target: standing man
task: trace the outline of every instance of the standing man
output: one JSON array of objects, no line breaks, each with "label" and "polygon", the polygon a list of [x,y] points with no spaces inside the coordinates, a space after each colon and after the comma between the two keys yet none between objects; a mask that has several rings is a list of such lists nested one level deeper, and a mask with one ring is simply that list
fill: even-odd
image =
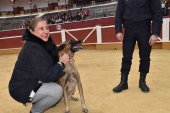
[{"label": "standing man", "polygon": [[[147,85],[145,80],[146,78],[147,73],[149,73],[150,63],[150,54],[152,45],[155,44],[159,37],[162,23],[162,18],[161,1],[159,0],[118,0],[115,19],[115,26],[116,36],[118,40],[123,42],[123,54],[121,72],[121,80],[119,84],[119,85],[114,88],[113,87],[113,92],[120,92],[124,90],[128,89],[128,75],[130,71],[132,62],[132,58],[136,42],[138,43],[139,53],[140,58],[139,73],[140,71],[139,88],[144,92],[149,92],[149,88]],[[122,24],[125,29],[125,33],[123,37],[122,28]]]}]

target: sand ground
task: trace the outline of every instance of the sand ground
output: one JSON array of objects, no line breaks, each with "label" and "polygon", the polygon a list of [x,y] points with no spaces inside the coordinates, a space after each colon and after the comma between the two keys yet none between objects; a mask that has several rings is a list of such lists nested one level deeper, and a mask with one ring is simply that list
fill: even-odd
[{"label": "sand ground", "polygon": [[[170,62],[170,50],[153,49],[151,56],[151,69],[149,75],[148,73],[147,82],[150,87],[150,93],[142,93],[138,87],[139,74],[138,69],[139,61],[138,50],[136,49],[134,53],[132,68],[129,77],[129,89],[118,94],[112,92],[112,88],[116,86],[119,82],[120,78],[121,56],[122,58],[121,50],[84,50],[77,52],[75,56],[76,62],[77,67],[80,73],[82,82],[83,84],[84,92],[86,103],[90,113],[170,113],[170,66],[169,68]],[[8,89],[8,84],[15,62],[17,58],[17,54],[10,55],[1,55],[0,58],[0,113],[28,113],[31,107],[31,104],[26,107],[21,104],[16,102],[9,96]],[[71,113],[81,113],[81,105],[79,101],[70,101]],[[62,102],[44,113],[64,113],[64,103]],[[78,93],[76,92],[75,96],[79,97]]]}]

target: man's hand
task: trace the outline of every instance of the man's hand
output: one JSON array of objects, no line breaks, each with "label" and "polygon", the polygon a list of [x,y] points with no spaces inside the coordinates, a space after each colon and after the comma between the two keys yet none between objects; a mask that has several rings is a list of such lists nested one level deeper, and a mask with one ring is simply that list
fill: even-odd
[{"label": "man's hand", "polygon": [[158,36],[154,35],[151,35],[150,39],[149,40],[149,44],[152,45],[156,43],[159,39],[158,40]]},{"label": "man's hand", "polygon": [[123,40],[123,33],[120,32],[116,34],[116,38],[120,41],[122,42]]}]

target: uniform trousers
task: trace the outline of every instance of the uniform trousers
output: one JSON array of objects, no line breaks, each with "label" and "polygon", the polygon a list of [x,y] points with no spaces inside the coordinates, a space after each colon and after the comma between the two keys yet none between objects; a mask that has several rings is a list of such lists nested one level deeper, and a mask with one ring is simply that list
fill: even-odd
[{"label": "uniform trousers", "polygon": [[145,21],[138,22],[134,22],[126,21],[124,23],[125,33],[123,43],[123,54],[122,63],[121,72],[124,73],[129,73],[131,68],[133,55],[134,50],[136,42],[137,42],[139,50],[140,63],[139,68],[139,72],[144,73],[149,73],[150,63],[150,59],[151,47],[149,43],[149,41],[151,34],[151,22],[149,20],[145,20]]}]

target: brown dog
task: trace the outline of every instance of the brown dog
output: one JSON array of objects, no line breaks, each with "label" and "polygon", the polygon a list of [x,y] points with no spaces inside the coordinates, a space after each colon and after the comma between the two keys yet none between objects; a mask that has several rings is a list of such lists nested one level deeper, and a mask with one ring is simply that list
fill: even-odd
[{"label": "brown dog", "polygon": [[65,70],[65,75],[61,78],[60,78],[58,82],[59,82],[59,83],[63,88],[63,96],[65,104],[65,113],[70,113],[70,109],[69,107],[68,100],[71,99],[78,101],[78,98],[73,97],[74,94],[76,90],[76,86],[77,86],[79,91],[81,103],[82,105],[82,111],[85,113],[89,112],[88,111],[88,110],[85,104],[85,100],[84,98],[82,84],[80,78],[80,76],[77,70],[77,69],[74,64],[74,53],[75,52],[71,51],[71,46],[70,41],[66,41],[66,42],[61,45],[60,44],[59,56],[61,56],[66,53],[70,58],[71,59],[70,63],[66,64],[65,67],[64,72]]}]

